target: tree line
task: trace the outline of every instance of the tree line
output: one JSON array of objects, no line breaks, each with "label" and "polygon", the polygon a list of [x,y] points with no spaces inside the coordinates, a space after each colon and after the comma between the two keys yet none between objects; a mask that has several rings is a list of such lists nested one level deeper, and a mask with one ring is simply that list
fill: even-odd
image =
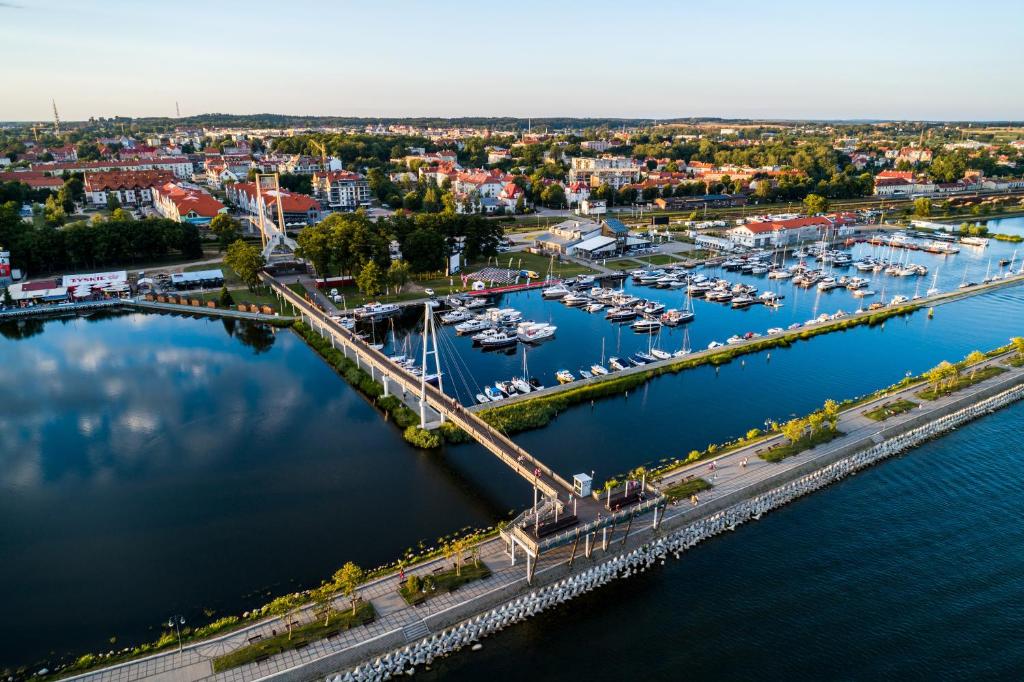
[{"label": "tree line", "polygon": [[461,215],[449,212],[412,214],[401,213],[374,222],[360,211],[349,214],[332,214],[319,224],[305,228],[297,237],[302,256],[309,260],[320,275],[359,274],[367,263],[372,262],[380,269],[390,268],[390,241],[397,241],[404,259],[414,273],[431,272],[444,269],[452,241],[463,238],[465,257],[471,260],[495,254],[503,235],[501,224],[478,215]]},{"label": "tree line", "polygon": [[21,220],[17,202],[8,202],[0,206],[0,244],[11,252],[12,266],[32,275],[76,269],[122,266],[161,259],[176,252],[184,258],[198,258],[202,256],[202,244],[198,229],[193,225],[160,218],[129,219],[121,211],[120,218],[76,222],[60,227],[49,223],[27,222]]}]

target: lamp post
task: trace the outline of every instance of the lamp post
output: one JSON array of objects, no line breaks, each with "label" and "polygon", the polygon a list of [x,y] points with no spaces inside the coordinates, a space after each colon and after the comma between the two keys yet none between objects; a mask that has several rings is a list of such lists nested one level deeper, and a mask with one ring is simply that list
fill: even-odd
[{"label": "lamp post", "polygon": [[174,627],[176,632],[179,645],[179,652],[182,652],[182,643],[180,629],[186,622],[184,616],[178,615],[174,615],[169,618],[167,624],[168,628]]}]

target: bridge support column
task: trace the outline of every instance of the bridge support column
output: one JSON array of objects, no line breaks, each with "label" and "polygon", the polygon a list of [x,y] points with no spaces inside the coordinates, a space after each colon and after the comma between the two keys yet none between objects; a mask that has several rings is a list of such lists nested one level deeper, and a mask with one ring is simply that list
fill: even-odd
[{"label": "bridge support column", "polygon": [[384,397],[388,397],[390,395],[389,390],[389,384],[388,377],[385,373],[382,376],[383,393]]},{"label": "bridge support column", "polygon": [[588,532],[585,539],[585,555],[587,558],[591,558],[592,548],[592,533]]},{"label": "bridge support column", "polygon": [[532,585],[532,581],[536,562],[536,558],[531,561],[531,556],[528,551],[526,554],[526,563],[527,583]]},{"label": "bridge support column", "polygon": [[419,401],[420,419],[420,427],[426,429],[426,401],[421,397]]},{"label": "bridge support column", "polygon": [[513,567],[516,563],[516,544],[513,539],[511,546],[511,564]]},{"label": "bridge support column", "polygon": [[602,528],[602,550],[607,551],[608,540],[607,535],[608,535],[607,531],[608,531],[607,527]]}]

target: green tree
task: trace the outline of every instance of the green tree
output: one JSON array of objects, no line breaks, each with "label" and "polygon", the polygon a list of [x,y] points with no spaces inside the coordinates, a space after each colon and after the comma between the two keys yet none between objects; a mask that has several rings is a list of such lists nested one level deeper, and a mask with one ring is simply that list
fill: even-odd
[{"label": "green tree", "polygon": [[1013,337],[1011,340],[1011,344],[1017,352],[1019,358],[1024,358],[1024,337]]},{"label": "green tree", "polygon": [[324,581],[318,588],[311,589],[311,595],[317,612],[325,618],[324,627],[329,626],[331,616],[334,612],[334,597],[338,589],[338,585],[333,582],[328,582]]},{"label": "green tree", "polygon": [[361,568],[352,562],[347,562],[333,576],[334,582],[341,590],[343,594],[351,600],[352,610],[353,616],[356,612],[356,601],[354,597],[355,591],[358,587],[365,579],[365,573]]},{"label": "green tree", "polygon": [[230,245],[239,239],[241,226],[237,220],[230,215],[222,213],[215,216],[210,222],[209,226],[210,232],[218,238],[218,252],[222,251]]},{"label": "green tree", "polygon": [[123,208],[118,207],[114,209],[111,215],[111,220],[118,221],[133,221],[134,218],[130,212]]},{"label": "green tree", "polygon": [[402,260],[393,260],[388,268],[387,277],[389,282],[394,286],[397,294],[401,289],[410,279],[411,271],[409,264]]},{"label": "green tree", "polygon": [[49,225],[61,225],[66,221],[67,215],[64,208],[54,195],[52,195],[46,199],[44,207],[44,218]]},{"label": "green tree", "polygon": [[364,264],[362,269],[356,279],[356,283],[359,290],[369,297],[374,297],[379,296],[384,289],[385,283],[385,276],[381,268],[377,265],[376,261],[370,260]]},{"label": "green tree", "polygon": [[292,617],[301,606],[303,602],[301,595],[293,593],[279,597],[270,602],[266,607],[267,613],[279,617],[284,621],[288,631],[288,639],[290,640],[292,636],[293,624],[294,618]]},{"label": "green tree", "polygon": [[335,237],[330,223],[326,221],[306,227],[298,234],[297,241],[299,248],[299,255],[308,260],[313,266],[317,274],[322,277],[327,277],[329,273],[329,267],[333,254]]},{"label": "green tree", "polygon": [[970,352],[965,359],[965,364],[971,367],[971,379],[973,380],[979,367],[980,363],[984,362],[987,358],[985,354],[977,350]]},{"label": "green tree", "polygon": [[116,194],[110,193],[107,200],[107,209],[113,213],[113,211],[121,207],[121,203]]},{"label": "green tree", "polygon": [[829,399],[825,401],[822,411],[831,428],[833,429],[837,428],[840,410],[839,404],[834,399]]},{"label": "green tree", "polygon": [[918,197],[914,202],[915,215],[922,217],[927,217],[931,215],[932,204],[931,199],[924,197]]},{"label": "green tree", "polygon": [[227,286],[222,286],[219,296],[219,305],[226,308],[230,307],[234,304],[234,300],[230,292],[226,287]]},{"label": "green tree", "polygon": [[810,193],[803,200],[803,204],[808,215],[814,215],[824,213],[828,210],[829,202],[825,197],[814,193]]},{"label": "green tree", "polygon": [[795,418],[783,424],[781,429],[784,436],[793,444],[797,443],[803,437],[807,427],[807,423],[803,419]]},{"label": "green tree", "polygon": [[255,291],[260,282],[259,273],[266,263],[262,253],[255,247],[241,240],[237,240],[229,246],[224,258],[224,263],[234,271],[250,291]]}]

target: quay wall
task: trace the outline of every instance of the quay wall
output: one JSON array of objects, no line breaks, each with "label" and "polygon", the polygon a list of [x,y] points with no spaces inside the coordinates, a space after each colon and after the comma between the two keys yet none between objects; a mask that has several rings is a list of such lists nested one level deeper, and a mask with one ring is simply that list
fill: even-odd
[{"label": "quay wall", "polygon": [[1024,377],[1015,376],[924,414],[911,421],[864,438],[719,499],[703,506],[700,517],[668,519],[656,533],[639,533],[617,555],[573,572],[564,563],[537,573],[544,586],[528,588],[521,580],[428,619],[428,626],[446,628],[406,646],[399,631],[316,662],[315,666],[294,669],[268,679],[291,682],[322,674],[332,664],[365,662],[343,673],[330,676],[328,682],[381,681],[470,645],[486,636],[610,582],[647,570],[657,563],[664,564],[670,553],[676,558],[699,543],[829,485],[867,467],[908,450],[975,419],[1024,398]]}]

